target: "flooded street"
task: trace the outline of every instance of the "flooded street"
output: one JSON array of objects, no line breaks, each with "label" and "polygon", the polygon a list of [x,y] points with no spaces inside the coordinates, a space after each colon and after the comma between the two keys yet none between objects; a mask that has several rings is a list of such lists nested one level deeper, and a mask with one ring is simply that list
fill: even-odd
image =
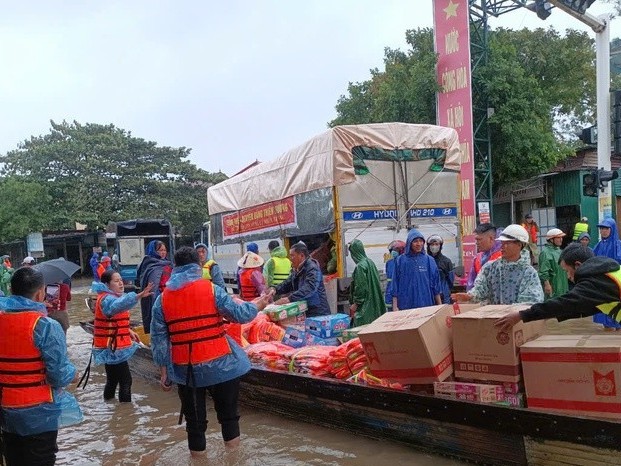
[{"label": "flooded street", "polygon": [[[220,427],[215,418],[215,413],[209,406],[208,454],[199,460],[190,459],[186,441],[185,425],[177,426],[180,403],[175,391],[165,393],[156,385],[134,376],[132,391],[132,403],[122,405],[115,401],[104,402],[102,397],[105,375],[103,367],[93,365],[89,382],[85,390],[81,389],[74,390],[86,418],[81,424],[60,430],[58,440],[60,450],[56,465],[139,465],[178,466],[203,464],[253,466],[263,465],[284,466],[325,465],[369,465],[386,464],[397,465],[446,466],[461,465],[466,463],[438,456],[429,455],[404,446],[353,435],[348,433],[290,420],[257,410],[241,407],[242,446],[237,451],[225,451],[220,434]],[[79,321],[92,319],[92,315],[86,309],[84,301],[88,287],[82,280],[75,282],[70,308],[71,326],[68,333],[68,346],[70,358],[82,374],[90,358],[91,337],[79,327]],[[139,312],[136,308],[131,315],[138,320]]]}]

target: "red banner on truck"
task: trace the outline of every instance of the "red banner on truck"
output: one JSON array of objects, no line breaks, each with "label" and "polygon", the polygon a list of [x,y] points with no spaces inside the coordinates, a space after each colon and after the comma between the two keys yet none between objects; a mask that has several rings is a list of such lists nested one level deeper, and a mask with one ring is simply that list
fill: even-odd
[{"label": "red banner on truck", "polygon": [[287,198],[248,208],[229,214],[223,215],[222,221],[223,235],[223,239],[230,239],[252,233],[254,234],[279,228],[289,228],[297,226],[297,219],[294,196]]}]

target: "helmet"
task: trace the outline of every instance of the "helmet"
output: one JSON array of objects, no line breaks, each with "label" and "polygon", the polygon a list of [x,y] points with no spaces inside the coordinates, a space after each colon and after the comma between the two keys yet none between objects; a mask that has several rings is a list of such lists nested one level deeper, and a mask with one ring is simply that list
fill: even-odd
[{"label": "helmet", "polygon": [[551,228],[546,234],[546,239],[549,240],[555,238],[561,238],[567,235],[561,230],[557,228]]},{"label": "helmet", "polygon": [[443,246],[443,238],[440,236],[436,234],[432,234],[434,235],[430,235],[427,239],[427,244],[428,244],[432,242],[439,242],[441,246],[442,244]]},{"label": "helmet", "polygon": [[404,241],[398,240],[393,240],[388,246],[388,250],[391,251],[395,251],[401,254],[404,252],[405,248],[406,245]]},{"label": "helmet", "polygon": [[500,241],[519,241],[523,243],[529,243],[529,236],[525,228],[520,225],[515,224],[511,224],[504,229],[497,239]]}]

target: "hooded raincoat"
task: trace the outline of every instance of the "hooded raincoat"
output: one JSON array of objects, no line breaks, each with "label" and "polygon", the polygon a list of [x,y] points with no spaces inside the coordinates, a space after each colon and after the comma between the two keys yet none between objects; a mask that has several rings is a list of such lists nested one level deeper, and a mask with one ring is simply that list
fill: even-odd
[{"label": "hooded raincoat", "polygon": [[98,266],[99,268],[99,257],[98,253],[93,253],[89,261],[89,264],[92,270],[94,279],[95,281],[99,281]]},{"label": "hooded raincoat", "polygon": [[605,239],[601,239],[594,248],[594,252],[596,256],[605,256],[615,260],[619,263],[621,263],[621,241],[619,238],[617,225],[614,219],[610,218],[606,218],[599,223],[598,226],[604,226],[610,228],[610,235]]},{"label": "hooded raincoat", "polygon": [[170,268],[172,265],[171,261],[165,259],[161,259],[155,249],[156,241],[154,240],[147,245],[146,254],[139,266],[137,270],[137,282],[142,290],[150,283],[154,284],[153,295],[144,297],[140,302],[144,333],[149,333],[151,321],[151,310],[155,301],[161,292],[159,287],[165,268]]},{"label": "hooded raincoat", "polygon": [[[132,292],[123,295],[119,295],[111,291],[105,284],[100,282],[92,284],[92,290],[97,293],[110,293],[104,297],[101,303],[102,312],[108,318],[132,308],[138,303],[138,298],[136,293]],[[96,365],[105,364],[119,364],[128,360],[135,353],[139,346],[135,341],[130,347],[113,350],[109,349],[93,348],[93,354]]]},{"label": "hooded raincoat", "polygon": [[278,246],[270,252],[270,258],[265,262],[264,269],[264,274],[266,283],[268,287],[275,285],[274,280],[275,262],[273,258],[276,258],[288,261],[289,267],[289,272],[291,268],[291,263],[288,257],[286,249],[282,246]]},{"label": "hooded raincoat", "polygon": [[[245,352],[230,336],[225,335],[233,352],[210,361],[192,366],[195,386],[200,387],[205,387],[229,381],[241,376],[250,371],[250,362]],[[163,315],[160,295],[154,304],[151,328],[151,345],[154,361],[159,367],[168,367],[168,377],[171,382],[183,385],[188,384],[187,371],[189,366],[172,364],[170,340],[167,327]],[[223,317],[232,322],[245,323],[249,322],[256,317],[258,311],[256,306],[250,302],[236,303],[223,288],[213,285],[214,297],[217,310]],[[166,285],[168,289],[179,290],[193,282],[202,278],[202,272],[199,264],[190,264],[174,268],[171,277]]]},{"label": "hooded raincoat", "polygon": [[487,304],[539,303],[544,300],[543,290],[537,272],[530,264],[530,254],[527,247],[521,251],[521,257],[516,261],[508,261],[502,258],[484,265],[476,279],[474,286],[468,293],[474,302],[483,302]]},{"label": "hooded raincoat", "polygon": [[561,296],[569,290],[569,284],[566,272],[560,267],[559,262],[561,251],[559,247],[549,241],[543,247],[539,256],[539,277],[542,283],[549,281],[553,291],[551,295],[545,295],[545,299]]},{"label": "hooded raincoat", "polygon": [[39,319],[34,328],[34,344],[39,350],[46,367],[46,378],[53,390],[53,401],[26,408],[8,408],[2,409],[2,429],[8,432],[23,436],[36,434],[56,430],[60,427],[68,426],[82,421],[82,413],[75,397],[63,388],[70,384],[75,377],[76,369],[68,358],[65,335],[59,323],[46,317],[46,309],[44,304],[20,296],[0,297],[0,310],[9,313],[28,311],[37,311],[41,313],[43,318]]},{"label": "hooded raincoat", "polygon": [[417,229],[412,229],[408,234],[405,252],[395,259],[394,277],[392,281],[392,295],[397,298],[398,309],[402,310],[435,305],[435,296],[441,293],[439,273],[435,260],[424,252],[418,253],[411,252],[411,245],[414,239],[420,238],[424,240],[424,236]]},{"label": "hooded raincoat", "polygon": [[350,303],[358,305],[353,319],[352,327],[356,327],[370,323],[386,312],[386,308],[383,299],[378,270],[374,263],[366,255],[362,241],[356,239],[350,244],[349,249],[352,258],[356,265],[352,277],[352,282],[350,286]]}]

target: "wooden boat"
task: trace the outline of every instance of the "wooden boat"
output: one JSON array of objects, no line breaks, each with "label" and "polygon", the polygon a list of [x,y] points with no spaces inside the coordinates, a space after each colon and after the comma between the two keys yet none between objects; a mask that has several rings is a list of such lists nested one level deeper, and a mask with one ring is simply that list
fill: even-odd
[{"label": "wooden boat", "polygon": [[[621,420],[608,420],[561,415],[499,405],[469,402],[407,392],[353,384],[336,380],[268,370],[256,366],[241,380],[241,401],[246,405],[298,420],[374,438],[402,443],[421,450],[482,464],[499,465],[621,465]],[[154,382],[159,382],[159,373],[153,363],[150,348],[139,349],[129,363],[133,374]],[[88,323],[82,323],[86,331],[91,330]]]}]

